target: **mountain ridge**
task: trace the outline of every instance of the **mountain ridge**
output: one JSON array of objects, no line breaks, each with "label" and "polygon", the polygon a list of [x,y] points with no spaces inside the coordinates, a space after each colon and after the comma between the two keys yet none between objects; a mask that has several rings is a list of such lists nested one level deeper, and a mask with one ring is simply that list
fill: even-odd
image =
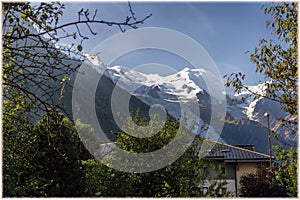
[{"label": "mountain ridge", "polygon": [[[196,96],[201,112],[200,121],[209,122],[211,111],[211,100],[215,97],[211,97],[202,76],[206,71],[203,69],[194,69],[184,68],[183,70],[167,76],[161,76],[156,73],[150,74],[146,74],[121,66],[115,66],[109,67],[103,64],[100,59],[94,57],[92,61],[90,61],[91,58],[87,56],[87,60],[91,63],[93,68],[100,73],[102,73],[110,79],[117,85],[126,90],[126,86],[132,82],[139,85],[131,94],[150,106],[154,104],[160,104],[174,117],[180,119],[180,107],[177,103],[185,103]],[[267,153],[267,127],[266,120],[263,116],[265,112],[269,110],[271,125],[274,131],[278,130],[281,132],[284,130],[275,129],[276,120],[280,117],[287,117],[288,115],[281,108],[279,104],[265,98],[254,99],[254,94],[244,89],[239,95],[226,95],[227,101],[227,109],[226,118],[223,130],[221,134],[221,141],[234,145],[254,143],[258,151],[263,153]],[[263,91],[264,83],[257,86],[248,86],[251,90],[259,93]],[[235,103],[229,102],[235,98]],[[238,123],[231,123],[233,119]],[[270,107],[266,107],[267,104],[273,105]],[[244,137],[240,135],[245,133]]]}]

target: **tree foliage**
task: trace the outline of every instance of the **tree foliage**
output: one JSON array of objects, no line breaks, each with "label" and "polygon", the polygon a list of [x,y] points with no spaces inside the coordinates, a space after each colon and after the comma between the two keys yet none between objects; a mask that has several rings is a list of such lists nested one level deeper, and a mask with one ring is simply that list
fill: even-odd
[{"label": "tree foliage", "polygon": [[34,125],[30,125],[19,120],[12,121],[4,126],[4,143],[3,158],[4,168],[3,166],[4,177],[3,181],[4,185],[4,196],[69,196],[81,196],[84,194],[82,190],[84,187],[83,172],[81,168],[81,161],[93,158],[82,145],[77,133],[71,122],[61,114],[51,111],[38,122]]},{"label": "tree foliage", "polygon": [[276,146],[274,147],[275,151],[275,156],[277,159],[274,164],[275,165],[274,176],[275,174],[275,179],[281,187],[286,187],[287,193],[289,196],[296,197],[298,193],[298,188],[297,190],[298,182],[298,152],[296,148],[291,147],[288,149],[284,149],[280,146]]},{"label": "tree foliage", "polygon": [[[266,88],[264,92],[258,93],[249,89],[243,82],[245,75],[241,73],[232,73],[227,79],[226,87],[232,86],[235,88],[235,92],[239,93],[242,89],[246,89],[254,94],[258,98],[267,98],[280,103],[285,111],[290,114],[289,118],[279,120],[281,126],[291,127],[291,125],[298,126],[298,3],[294,2],[285,2],[281,3],[274,3],[262,7],[264,13],[271,16],[272,20],[266,22],[266,26],[271,32],[275,36],[275,40],[260,39],[259,45],[250,56],[251,61],[256,65],[256,72],[263,74],[267,81],[265,84]],[[275,178],[278,183],[286,185],[288,194],[292,196],[297,196],[297,178],[296,174],[298,174],[297,149],[298,148],[292,147],[288,149],[283,149],[282,144],[278,144],[275,148],[276,165],[278,165],[275,172]],[[294,128],[290,128],[290,134],[295,134],[298,132]],[[274,133],[277,139],[278,134]]]},{"label": "tree foliage", "polygon": [[286,188],[284,185],[280,185],[275,179],[274,174],[270,174],[264,166],[259,166],[256,172],[254,173],[249,173],[242,176],[240,181],[241,187],[241,192],[243,197],[288,197]]},{"label": "tree foliage", "polygon": [[[100,163],[90,160],[83,163],[86,169],[87,193],[90,196],[124,197],[182,197],[229,196],[228,192],[221,189],[227,184],[222,178],[225,178],[220,174],[216,173],[211,179],[211,185],[207,191],[200,190],[205,179],[209,179],[209,170],[217,165],[211,161],[199,159],[198,155],[199,151],[199,146],[202,140],[201,138],[197,138],[183,155],[173,163],[161,169],[155,171],[143,173],[132,173],[119,171],[107,167]],[[173,139],[179,128],[179,122],[169,117],[166,122],[164,127],[154,136],[147,138],[139,138],[131,136],[124,132],[117,133],[117,141],[118,147],[126,151],[142,153],[151,152],[161,148]],[[135,123],[141,126],[149,125],[147,121],[137,115],[133,117]],[[125,124],[128,130],[132,129],[131,124]],[[111,191],[112,186],[119,189]],[[149,126],[156,126],[154,124]],[[144,161],[141,166],[145,164]]]},{"label": "tree foliage", "polygon": [[3,135],[3,163],[2,167],[3,171],[3,196],[26,196],[27,192],[27,188],[26,185],[31,184],[22,178],[34,173],[34,170],[31,168],[32,160],[35,154],[35,150],[34,149],[36,140],[36,136],[32,132],[32,125],[29,120],[25,114],[30,107],[26,102],[23,96],[19,96],[15,91],[8,90],[12,98],[11,101],[4,100],[3,109],[3,121],[2,125]]},{"label": "tree foliage", "polygon": [[33,128],[33,134],[37,136],[35,151],[37,152],[32,163],[36,167],[34,176],[40,181],[37,183],[44,187],[38,186],[37,190],[33,190],[36,194],[33,196],[38,196],[40,192],[38,188],[42,188],[43,193],[48,196],[83,196],[85,192],[81,189],[84,188],[83,172],[81,168],[81,160],[91,159],[92,157],[82,144],[74,126],[73,126],[72,122],[62,115],[56,112],[51,112],[43,117]]}]

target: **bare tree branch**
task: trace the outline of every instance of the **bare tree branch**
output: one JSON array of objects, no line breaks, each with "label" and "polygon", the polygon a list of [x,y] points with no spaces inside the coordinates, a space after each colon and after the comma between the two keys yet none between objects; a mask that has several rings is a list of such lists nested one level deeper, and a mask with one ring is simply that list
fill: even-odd
[{"label": "bare tree branch", "polygon": [[[89,10],[81,9],[78,13],[78,20],[76,21],[59,25],[59,18],[63,13],[64,5],[58,2],[54,3],[45,3],[35,6],[28,3],[4,3],[3,6],[3,65],[3,81],[4,91],[6,87],[13,88],[19,91],[31,101],[36,103],[38,109],[46,112],[50,109],[57,109],[67,114],[65,109],[62,106],[61,97],[66,86],[71,86],[65,77],[76,73],[79,67],[81,62],[85,57],[80,48],[76,47],[75,43],[68,46],[58,46],[56,42],[73,37],[75,41],[78,35],[80,41],[79,44],[82,45],[84,41],[89,38],[83,34],[81,25],[85,25],[92,35],[96,35],[93,26],[99,24],[110,26],[117,26],[122,32],[126,31],[125,27],[129,27],[135,29],[152,15],[150,14],[140,20],[134,17],[134,13],[129,2],[129,16],[126,16],[124,20],[119,22],[101,20],[97,19],[97,15],[98,11],[96,10],[91,14]],[[72,33],[66,31],[65,27],[74,27],[74,32]],[[9,100],[10,94],[4,94],[4,98]]]}]

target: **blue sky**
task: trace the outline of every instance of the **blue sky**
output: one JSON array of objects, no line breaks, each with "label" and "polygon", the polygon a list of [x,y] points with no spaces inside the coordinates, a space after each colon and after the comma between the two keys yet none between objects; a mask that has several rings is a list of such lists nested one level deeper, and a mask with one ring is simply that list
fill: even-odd
[{"label": "blue sky", "polygon": [[[268,18],[261,9],[262,3],[244,3],[232,2],[228,3],[214,2],[132,2],[132,7],[137,17],[142,18],[148,14],[152,13],[152,17],[138,27],[161,27],[175,30],[187,35],[195,40],[205,48],[216,64],[221,74],[222,75],[234,72],[242,72],[246,74],[246,84],[257,84],[263,77],[255,73],[255,67],[250,61],[249,56],[245,53],[248,49],[251,53],[257,45],[259,40],[263,38],[270,38],[269,32],[265,27],[265,22]],[[82,8],[93,10],[98,9],[98,18],[111,21],[119,21],[125,18],[129,13],[127,2],[107,3],[109,2],[89,2],[85,3],[75,2],[65,2],[66,8],[61,19],[61,23],[73,21],[77,19],[77,12]],[[189,65],[185,61],[173,55],[163,52],[148,50],[147,51],[133,52],[117,60],[112,64],[134,67],[138,65],[154,62],[171,66],[179,70]],[[84,43],[84,51],[88,53],[102,41],[121,31],[116,27],[110,27],[102,25],[93,26],[94,31],[99,33],[95,36],[91,36],[86,28],[82,27],[83,32],[91,38]],[[64,44],[70,44],[75,41],[69,40],[65,40]]]}]

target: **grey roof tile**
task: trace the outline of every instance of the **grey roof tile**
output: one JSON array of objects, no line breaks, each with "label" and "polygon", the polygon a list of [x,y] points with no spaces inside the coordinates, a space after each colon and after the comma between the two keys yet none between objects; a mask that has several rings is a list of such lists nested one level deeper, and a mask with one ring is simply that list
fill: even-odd
[{"label": "grey roof tile", "polygon": [[260,161],[264,160],[268,161],[269,159],[269,155],[268,155],[244,148],[236,146],[234,146],[218,142],[214,142],[215,144],[211,151],[210,151],[206,154],[206,158],[215,159],[221,159],[227,161],[250,160],[254,161],[256,160],[260,160]]}]

